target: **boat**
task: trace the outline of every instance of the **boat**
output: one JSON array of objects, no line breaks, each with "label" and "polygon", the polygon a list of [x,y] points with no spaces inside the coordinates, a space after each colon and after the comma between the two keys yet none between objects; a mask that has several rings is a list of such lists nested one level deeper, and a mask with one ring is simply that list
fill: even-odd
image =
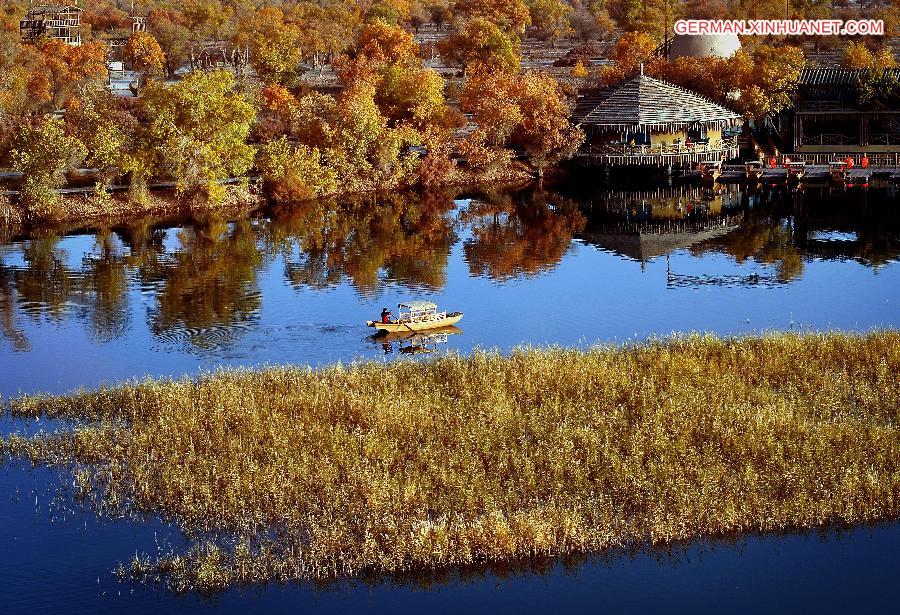
[{"label": "boat", "polygon": [[806,170],[806,163],[802,161],[793,161],[787,160],[784,166],[787,171],[788,181],[798,182],[805,176]]},{"label": "boat", "polygon": [[716,181],[722,172],[722,160],[706,160],[701,162],[698,166],[701,176],[701,181],[709,183]]},{"label": "boat", "polygon": [[436,304],[429,301],[410,301],[398,304],[398,318],[386,323],[378,321],[367,321],[367,326],[375,328],[380,332],[389,333],[396,333],[428,330],[452,326],[458,323],[463,317],[463,312],[439,312]]},{"label": "boat", "polygon": [[829,163],[829,174],[832,182],[837,185],[842,185],[846,182],[848,174],[848,163],[845,161],[833,161]]},{"label": "boat", "polygon": [[745,162],[745,175],[748,182],[759,182],[764,172],[764,167],[762,161],[754,160]]}]

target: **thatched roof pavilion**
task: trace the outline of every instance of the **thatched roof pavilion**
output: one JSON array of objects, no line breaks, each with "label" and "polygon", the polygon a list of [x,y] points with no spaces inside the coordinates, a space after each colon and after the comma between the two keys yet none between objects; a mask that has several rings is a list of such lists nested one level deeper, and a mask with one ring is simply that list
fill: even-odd
[{"label": "thatched roof pavilion", "polygon": [[741,125],[744,119],[738,114],[694,92],[667,82],[652,78],[641,73],[629,80],[580,96],[572,120],[586,131],[588,141],[581,154],[593,156],[604,154],[627,158],[620,160],[611,159],[600,161],[605,164],[619,164],[638,165],[644,164],[665,165],[696,162],[703,158],[734,158],[737,154],[737,146],[732,139],[722,139],[723,129]]},{"label": "thatched roof pavilion", "polygon": [[633,132],[649,129],[654,131],[688,127],[698,124],[719,128],[742,124],[742,116],[684,88],[640,74],[632,79],[580,97],[574,115],[574,121],[585,127],[591,126],[611,131],[627,130]]}]

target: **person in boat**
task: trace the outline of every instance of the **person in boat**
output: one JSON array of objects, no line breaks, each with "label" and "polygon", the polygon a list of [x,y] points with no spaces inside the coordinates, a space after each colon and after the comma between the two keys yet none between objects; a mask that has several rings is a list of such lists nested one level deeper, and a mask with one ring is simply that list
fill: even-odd
[{"label": "person in boat", "polygon": [[385,307],[382,308],[381,315],[381,321],[383,324],[387,324],[391,322],[392,312]]}]

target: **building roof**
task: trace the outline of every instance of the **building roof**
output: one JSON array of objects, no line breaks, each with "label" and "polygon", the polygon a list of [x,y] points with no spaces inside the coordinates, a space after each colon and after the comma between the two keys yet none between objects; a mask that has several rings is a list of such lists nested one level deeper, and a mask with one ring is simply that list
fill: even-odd
[{"label": "building roof", "polygon": [[735,125],[743,121],[740,115],[698,94],[670,83],[640,74],[631,79],[608,87],[596,92],[579,97],[573,116],[574,121],[581,124],[607,128],[611,130],[675,129],[701,124],[713,127],[721,127]]},{"label": "building roof", "polygon": [[668,56],[670,61],[680,57],[693,57],[697,58],[710,57],[728,58],[741,48],[740,40],[736,34],[720,34],[688,35],[675,35],[672,40]]},{"label": "building roof", "polygon": [[[862,78],[872,71],[868,69],[826,68],[811,68],[807,67],[802,70],[798,83],[800,86],[814,86],[818,85],[839,86],[856,86]],[[900,79],[900,68],[884,68],[882,74],[891,74]]]},{"label": "building roof", "polygon": [[47,14],[53,14],[69,12],[83,12],[83,9],[74,5],[40,5],[36,6],[33,6],[28,9],[27,16],[37,16]]}]

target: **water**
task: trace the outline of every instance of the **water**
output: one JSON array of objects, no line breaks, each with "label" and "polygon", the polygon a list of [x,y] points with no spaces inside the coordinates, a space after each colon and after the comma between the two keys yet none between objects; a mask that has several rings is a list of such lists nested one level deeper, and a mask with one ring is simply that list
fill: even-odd
[{"label": "water", "polygon": [[[680,186],[601,190],[581,185],[560,191],[529,189],[488,194],[400,194],[353,202],[284,208],[263,217],[226,221],[147,220],[105,230],[32,233],[0,244],[0,394],[59,392],[147,376],[179,376],[220,366],[295,363],[318,365],[361,359],[408,360],[404,349],[468,352],[477,347],[507,350],[526,343],[584,346],[695,331],[732,335],[774,330],[863,330],[900,326],[900,217],[896,188],[753,192],[719,188],[714,192]],[[39,608],[92,611],[211,610],[228,613],[243,608],[346,610],[561,610],[605,606],[611,610],[809,608],[831,611],[896,604],[900,526],[885,524],[828,537],[798,534],[688,545],[671,557],[656,553],[620,554],[565,566],[553,562],[539,569],[441,579],[429,585],[386,581],[373,584],[345,583],[326,589],[292,585],[236,590],[211,598],[172,595],[162,590],[121,584],[110,573],[117,562],[184,540],[177,531],[157,523],[102,519],[67,505],[66,474],[7,467],[0,469],[0,565],[2,610],[31,611]],[[459,331],[445,339],[386,342],[371,339],[363,321],[406,298],[429,298],[444,308],[466,312]],[[0,420],[1,432],[51,430],[54,423],[23,423]]]}]

